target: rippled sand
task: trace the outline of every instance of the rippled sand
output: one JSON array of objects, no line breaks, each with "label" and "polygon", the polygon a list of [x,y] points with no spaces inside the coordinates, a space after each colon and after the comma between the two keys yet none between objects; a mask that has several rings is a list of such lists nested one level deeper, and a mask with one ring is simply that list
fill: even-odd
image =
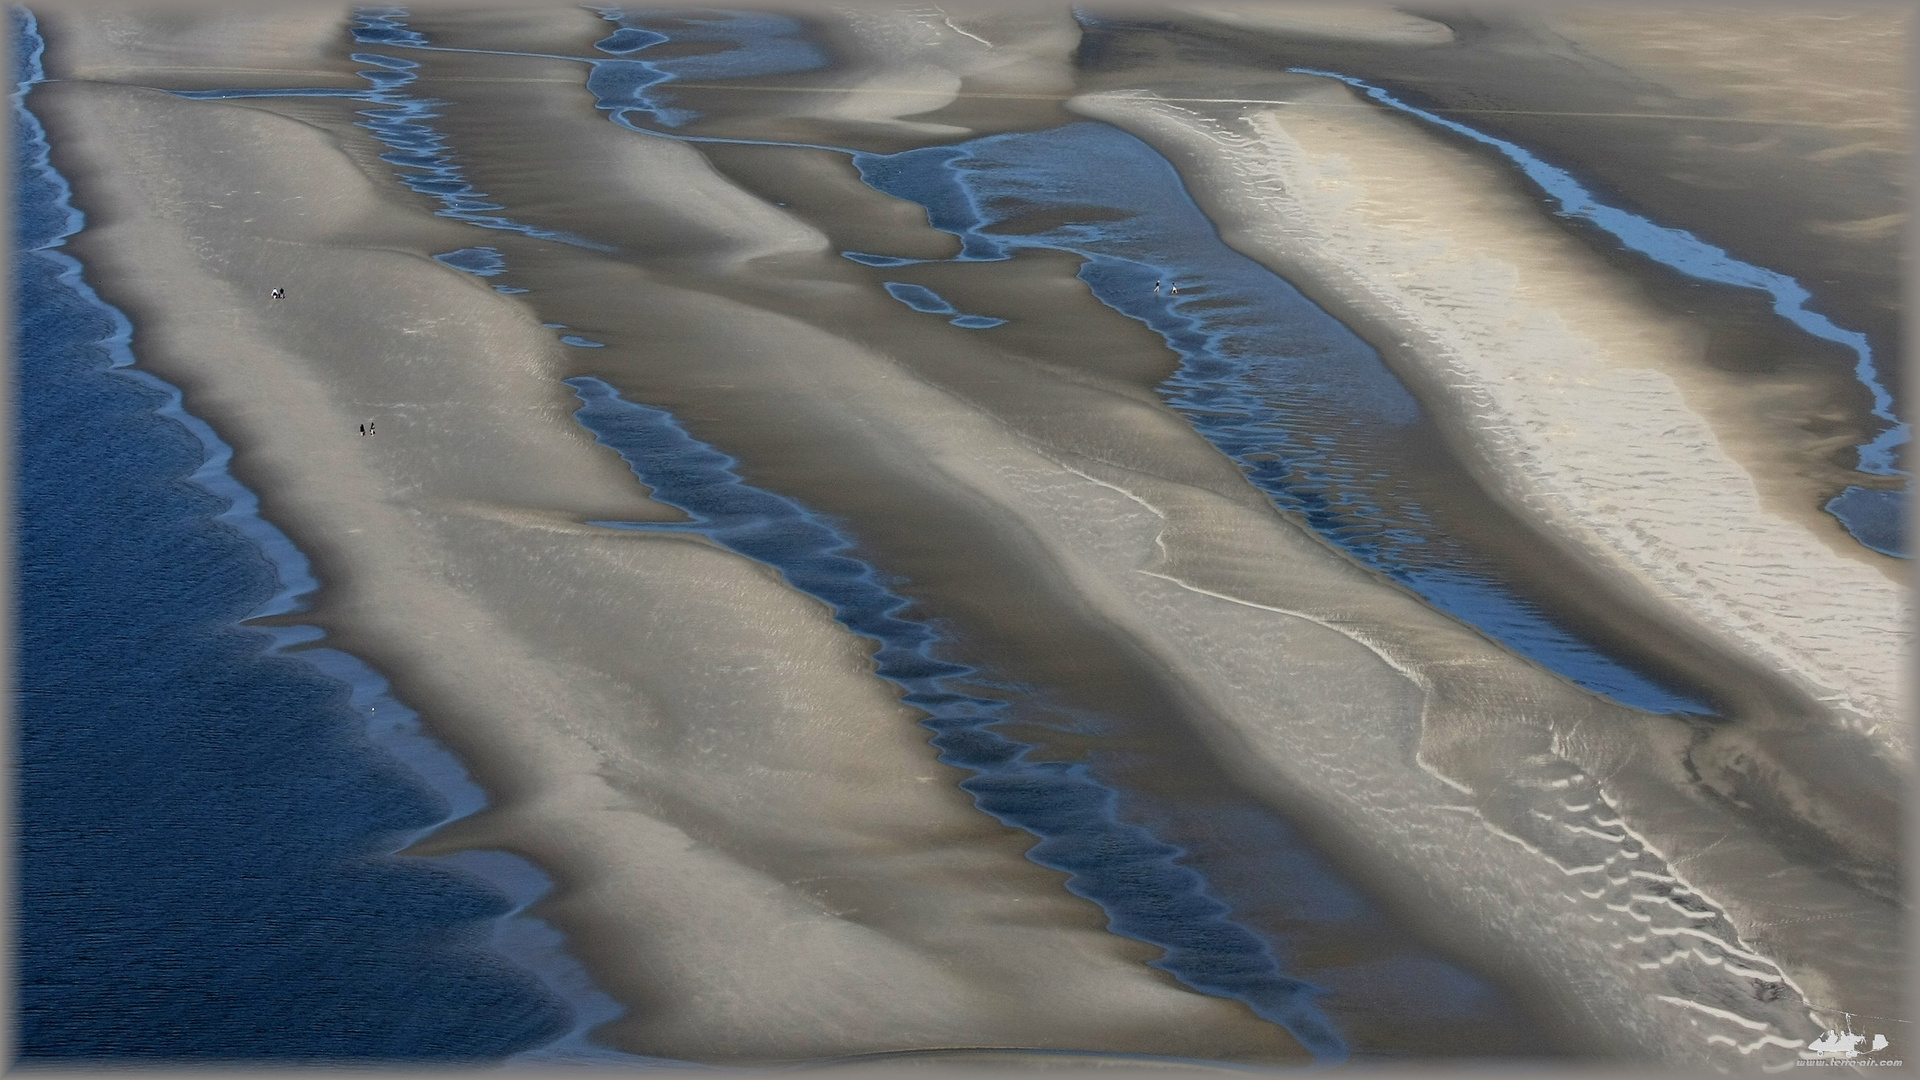
[{"label": "rippled sand", "polygon": [[[1358,310],[1455,401],[1457,429],[1481,457],[1488,484],[1599,563],[1619,567],[1621,589],[1641,588],[1704,636],[1738,634],[1737,649],[1801,683],[1787,713],[1762,713],[1716,735],[1730,749],[1694,748],[1686,756],[1714,782],[1743,793],[1762,787],[1775,806],[1816,821],[1835,841],[1870,857],[1895,858],[1895,840],[1873,803],[1846,805],[1846,774],[1872,769],[1876,750],[1898,763],[1907,752],[1898,683],[1908,613],[1905,589],[1795,521],[1764,513],[1749,482],[1658,365],[1662,350],[1681,351],[1690,345],[1557,234],[1533,223],[1536,212],[1486,167],[1388,117],[1357,108],[1345,87],[1301,87],[1302,107],[1217,117],[1183,106],[1118,95],[1080,100],[1083,112],[1122,124],[1181,155],[1235,244]],[[1652,849],[1689,858],[1688,879],[1739,913],[1734,923],[1817,970],[1833,957],[1824,941],[1783,942],[1804,898],[1767,893],[1751,866],[1710,867],[1684,845],[1650,837]],[[1898,941],[1895,919],[1809,882],[1830,916],[1860,913],[1880,949]],[[1614,805],[1592,792],[1564,804],[1596,806],[1622,826],[1648,805]],[[1846,992],[1809,971],[1819,1000],[1836,1001]],[[1871,953],[1863,951],[1847,967],[1873,981]],[[1554,737],[1556,754],[1577,741],[1578,722]],[[1690,736],[1673,724],[1661,737],[1678,751]]]}]

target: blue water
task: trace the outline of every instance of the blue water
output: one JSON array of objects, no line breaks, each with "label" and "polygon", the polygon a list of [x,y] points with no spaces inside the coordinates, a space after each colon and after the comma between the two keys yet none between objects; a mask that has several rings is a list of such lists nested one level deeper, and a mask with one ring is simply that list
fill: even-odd
[{"label": "blue water", "polygon": [[[417,79],[418,62],[381,54],[352,52],[353,61],[371,66],[356,73],[371,84],[368,90],[350,90],[329,88],[231,89],[171,91],[181,97],[204,100],[285,97],[341,97],[376,105],[357,114],[365,118],[357,124],[390,148],[380,159],[396,167],[396,177],[410,189],[438,200],[443,208],[435,213],[479,226],[600,251],[612,251],[611,247],[564,233],[530,226],[495,213],[503,208],[467,181],[446,140],[430,124],[443,102],[409,95],[403,89]],[[352,31],[356,42],[427,48],[426,39],[403,24],[405,9],[388,7],[356,8]]]},{"label": "blue water", "polygon": [[[34,1063],[196,1063],[236,1060],[490,1062],[555,1041],[574,1027],[568,1008],[536,979],[487,947],[514,904],[468,872],[386,854],[475,801],[478,794],[366,667],[339,651],[311,647],[313,627],[242,628],[243,618],[292,611],[314,583],[299,552],[256,514],[253,496],[224,471],[229,451],[166,384],[131,367],[131,325],[93,293],[62,241],[84,227],[23,96],[39,75],[40,41],[32,14],[14,8],[14,144],[17,620],[16,1049]],[[392,748],[428,771],[415,775],[378,747]]]},{"label": "blue water", "polygon": [[[593,61],[587,84],[605,110],[647,112],[659,125],[676,128],[698,117],[698,112],[668,104],[672,82],[690,79],[734,79],[812,70],[828,63],[824,54],[804,37],[802,25],[795,19],[779,13],[706,9],[628,12],[618,8],[588,6],[621,29],[595,44],[598,50],[620,59]],[[667,42],[720,45],[721,49],[693,55],[645,60],[626,59],[634,54]]]},{"label": "blue water", "polygon": [[931,289],[917,284],[894,282],[883,282],[883,288],[894,298],[917,312],[954,316],[948,320],[951,324],[965,328],[984,329],[1004,324],[1007,320],[986,316],[961,314],[947,301]]},{"label": "blue water", "polygon": [[[997,262],[1028,248],[1068,251],[1084,259],[1080,275],[1101,302],[1155,330],[1181,358],[1180,368],[1161,388],[1162,397],[1281,507],[1298,514],[1330,541],[1420,594],[1428,602],[1598,694],[1653,712],[1707,712],[1704,706],[1601,653],[1505,586],[1486,558],[1438,529],[1404,481],[1395,438],[1421,421],[1421,407],[1369,345],[1275,274],[1227,246],[1187,193],[1175,170],[1147,144],[1109,125],[1085,121],[1046,131],[1008,134],[887,155],[856,153],[852,159],[866,183],[886,193],[925,206],[930,224],[961,239],[960,262]],[[1099,208],[1099,221],[1068,222],[1029,233],[1019,219],[1044,212],[1049,221],[1076,207]]]},{"label": "blue water", "polygon": [[[583,5],[621,28],[594,45],[604,58],[522,51],[437,46],[406,24],[407,8],[396,6],[356,7],[353,34],[356,42],[427,51],[531,57],[576,62],[588,65],[587,85],[615,121],[632,127],[625,114],[642,113],[664,127],[678,127],[698,117],[697,112],[670,104],[673,82],[688,79],[728,79],[797,72],[824,66],[827,57],[804,37],[799,21],[777,13],[696,9],[628,13],[617,8]],[[442,138],[424,122],[438,115],[431,110],[442,103],[398,93],[413,80],[414,62],[378,54],[353,54],[353,58],[377,69],[358,73],[374,85],[369,92],[326,88],[212,90],[184,92],[184,96],[210,98],[294,96],[347,97],[383,105],[392,111],[368,112],[366,126],[395,150],[385,161],[425,171],[416,190],[451,197],[446,214],[481,224],[588,247],[598,247],[575,237],[542,232],[488,214],[502,208],[482,201],[488,197],[467,187]],[[668,42],[718,45],[716,50],[695,55],[634,60],[633,54]]]},{"label": "blue water", "polygon": [[481,246],[464,248],[449,252],[433,255],[435,260],[476,276],[487,277],[496,276],[506,271],[506,261],[503,253],[492,247]]},{"label": "blue water", "polygon": [[855,262],[874,267],[893,267],[916,264],[925,260],[851,251],[841,252],[843,257]]},{"label": "blue water", "polygon": [[1883,554],[1900,558],[1911,558],[1907,537],[1909,491],[1892,491],[1849,486],[1839,495],[1825,504],[1826,511],[1842,521],[1853,536],[1864,545]]},{"label": "blue water", "polygon": [[957,314],[956,309],[931,289],[915,284],[895,282],[885,282],[882,287],[894,298],[917,312],[952,315]]},{"label": "blue water", "polygon": [[[1813,295],[1794,278],[1740,260],[1684,230],[1668,227],[1602,202],[1567,171],[1547,163],[1523,147],[1414,106],[1363,80],[1329,71],[1299,67],[1289,71],[1335,79],[1363,91],[1370,99],[1499,151],[1558,205],[1558,215],[1590,222],[1634,251],[1691,278],[1766,292],[1776,313],[1811,336],[1844,346],[1855,355],[1855,377],[1872,394],[1872,415],[1887,425],[1873,440],[1858,448],[1859,470],[1874,475],[1905,475],[1898,465],[1898,450],[1910,440],[1910,426],[1896,415],[1893,395],[1882,382],[1867,335],[1837,326],[1827,317],[1806,307]],[[1903,522],[1908,493],[1855,487],[1825,505],[1861,543],[1883,553],[1906,557]]]},{"label": "blue water", "polygon": [[[1114,932],[1162,947],[1166,955],[1153,963],[1199,991],[1244,1000],[1257,1014],[1288,1029],[1318,1059],[1332,1061],[1348,1056],[1340,1035],[1314,1005],[1317,988],[1285,974],[1267,942],[1228,918],[1228,907],[1209,893],[1203,878],[1181,862],[1185,853],[1117,814],[1118,794],[1097,779],[1087,761],[1030,761],[1032,748],[992,730],[1008,717],[1008,702],[971,691],[987,679],[977,668],[937,659],[945,643],[933,627],[908,616],[909,601],[888,589],[874,568],[850,554],[855,544],[838,524],[791,499],[747,485],[734,472],[735,460],[692,438],[663,410],[623,400],[612,386],[593,377],[567,379],[583,403],[576,416],[604,444],[618,452],[658,500],[686,512],[689,524],[594,522],[599,525],[658,532],[693,532],[778,570],[791,586],[828,604],[841,624],[876,643],[878,675],[901,688],[903,700],[923,711],[942,761],[973,772],[962,784],[981,809],[1040,838],[1028,857],[1069,874],[1068,889],[1101,905]],[[1336,890],[1331,873],[1302,847],[1296,890]],[[1352,917],[1358,895],[1341,890],[1339,904],[1318,918]]]}]

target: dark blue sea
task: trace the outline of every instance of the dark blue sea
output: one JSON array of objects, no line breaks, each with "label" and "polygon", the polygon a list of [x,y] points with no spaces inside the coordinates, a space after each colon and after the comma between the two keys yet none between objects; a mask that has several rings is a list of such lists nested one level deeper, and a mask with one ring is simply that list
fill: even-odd
[{"label": "dark blue sea", "polygon": [[[251,497],[221,469],[227,448],[184,412],[170,386],[126,368],[128,324],[94,295],[59,239],[84,225],[68,205],[66,184],[46,166],[42,129],[14,100],[16,543],[16,1053],[27,1062],[209,1063],[216,1060],[485,1062],[550,1043],[575,1027],[572,1010],[538,978],[490,945],[517,902],[452,866],[387,854],[455,807],[373,740],[366,702],[382,703],[404,727],[406,712],[329,651],[333,671],[281,648],[301,635],[240,627],[242,618],[283,606],[306,569],[297,552],[260,546],[274,531],[251,515]],[[15,82],[36,77],[38,40],[30,15],[10,12]]]}]

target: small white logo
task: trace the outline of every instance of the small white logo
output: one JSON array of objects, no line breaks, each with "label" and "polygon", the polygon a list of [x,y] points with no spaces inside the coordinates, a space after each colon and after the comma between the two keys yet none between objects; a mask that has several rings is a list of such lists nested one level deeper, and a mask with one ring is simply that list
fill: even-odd
[{"label": "small white logo", "polygon": [[[1818,1039],[1809,1044],[1809,1050],[1851,1058],[1856,1057],[1862,1052],[1861,1044],[1868,1041],[1868,1035],[1828,1030]],[[1865,1052],[1876,1052],[1887,1047],[1888,1041],[1885,1035],[1876,1033],[1871,1036],[1871,1047]]]},{"label": "small white logo", "polygon": [[1825,1031],[1801,1052],[1801,1059],[1793,1064],[1804,1066],[1829,1066],[1852,1067],[1875,1066],[1904,1066],[1904,1061],[1882,1058],[1863,1058],[1862,1054],[1872,1054],[1886,1049],[1890,1044],[1885,1034],[1853,1033],[1850,1021],[1843,1030],[1830,1029]]}]

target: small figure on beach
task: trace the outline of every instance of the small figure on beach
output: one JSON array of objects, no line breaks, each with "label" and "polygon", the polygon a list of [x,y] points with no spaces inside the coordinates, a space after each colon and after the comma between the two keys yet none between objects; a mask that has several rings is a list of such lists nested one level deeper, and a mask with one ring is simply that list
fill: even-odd
[{"label": "small figure on beach", "polygon": [[1178,289],[1177,285],[1170,282],[1168,288],[1169,295],[1174,296],[1178,296]]},{"label": "small figure on beach", "polygon": [[368,425],[362,422],[359,426],[359,433],[361,437],[365,437],[368,433],[367,429]]},{"label": "small figure on beach", "polygon": [[367,432],[369,436],[377,435],[374,422],[370,421],[367,425]]},{"label": "small figure on beach", "polygon": [[274,299],[280,299],[284,298],[286,294],[284,288],[276,287],[271,290],[270,296]]},{"label": "small figure on beach", "polygon": [[1164,283],[1162,280],[1157,280],[1153,289],[1154,296],[1159,296],[1161,293],[1162,287]]}]

